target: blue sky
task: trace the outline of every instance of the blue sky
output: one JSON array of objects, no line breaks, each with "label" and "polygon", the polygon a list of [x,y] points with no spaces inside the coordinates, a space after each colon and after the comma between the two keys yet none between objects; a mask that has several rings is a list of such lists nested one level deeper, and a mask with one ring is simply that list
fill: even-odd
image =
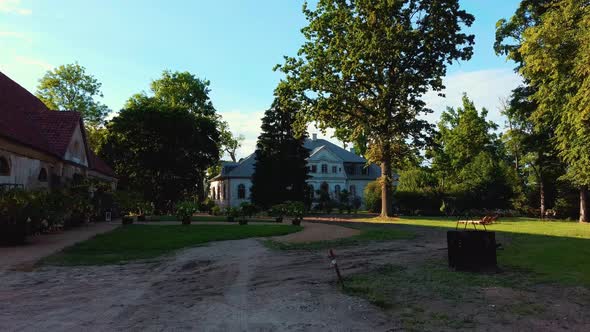
[{"label": "blue sky", "polygon": [[[272,92],[281,75],[272,71],[274,65],[281,62],[283,55],[293,55],[303,41],[299,30],[306,24],[301,9],[303,0],[248,0],[188,1],[109,0],[95,1],[57,0],[0,0],[0,70],[32,92],[36,89],[37,81],[47,70],[59,65],[78,61],[103,84],[104,102],[116,112],[132,94],[147,89],[150,81],[158,77],[164,69],[188,71],[211,81],[211,98],[216,108],[230,124],[232,131],[246,135],[246,141],[239,154],[243,157],[252,151],[259,131],[260,117],[272,101]],[[496,21],[513,13],[518,4],[518,0],[500,0],[494,1],[462,0],[462,7],[476,16],[476,23],[468,30],[476,36],[475,54],[472,60],[451,66],[446,79],[447,97],[443,99],[431,94],[425,95],[425,101],[437,112],[427,118],[434,122],[445,107],[459,105],[462,92],[468,93],[478,105],[488,107],[492,121],[503,123],[498,111],[499,98],[506,97],[520,80],[512,71],[514,65],[495,55],[492,49]]]}]

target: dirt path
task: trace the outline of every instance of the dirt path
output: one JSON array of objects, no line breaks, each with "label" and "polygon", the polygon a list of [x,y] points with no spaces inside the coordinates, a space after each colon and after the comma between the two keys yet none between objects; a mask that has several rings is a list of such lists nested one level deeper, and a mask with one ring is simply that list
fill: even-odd
[{"label": "dirt path", "polygon": [[146,263],[115,266],[67,268],[49,267],[32,272],[6,271],[0,274],[0,330],[38,331],[43,330],[125,330],[138,331],[149,330],[247,331],[300,331],[311,330],[350,331],[385,330],[393,325],[388,316],[365,301],[342,294],[333,282],[334,274],[326,257],[318,253],[290,253],[271,251],[254,239],[213,243],[209,246],[188,249],[154,263]]},{"label": "dirt path", "polygon": [[[535,286],[529,289],[484,286],[470,290],[465,302],[453,300],[454,293],[447,299],[423,289],[422,284],[402,283],[398,287],[415,287],[414,291],[399,293],[410,295],[398,299],[399,306],[388,311],[376,307],[365,300],[343,294],[335,282],[335,276],[325,251],[275,251],[265,248],[257,238],[213,243],[207,246],[187,249],[151,262],[95,267],[45,267],[32,272],[0,271],[0,331],[78,331],[172,331],[386,331],[409,330],[444,331],[456,330],[511,331],[521,330],[550,331],[562,330],[588,331],[587,307],[590,302],[590,293],[587,289],[549,285]],[[340,267],[344,275],[370,271],[387,264],[401,265],[422,274],[432,273],[419,267],[425,262],[436,261],[444,265],[446,261],[444,230],[424,231],[417,229],[418,239],[393,241],[336,249]],[[408,274],[409,280],[418,277]]]},{"label": "dirt path", "polygon": [[30,239],[28,245],[13,247],[0,247],[0,270],[13,268],[22,269],[27,269],[38,260],[54,253],[74,244],[88,239],[98,234],[104,233],[112,230],[119,226],[119,223],[97,223],[82,226],[55,234],[47,234],[39,235]]},{"label": "dirt path", "polygon": [[288,243],[298,243],[322,241],[332,240],[354,236],[361,233],[359,230],[341,226],[318,223],[303,222],[302,225],[304,228],[302,231],[278,237],[274,237],[273,240]]}]

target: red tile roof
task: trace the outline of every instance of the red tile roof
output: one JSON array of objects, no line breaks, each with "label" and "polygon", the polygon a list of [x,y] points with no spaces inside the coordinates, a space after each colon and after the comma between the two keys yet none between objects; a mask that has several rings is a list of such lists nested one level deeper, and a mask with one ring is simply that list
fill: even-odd
[{"label": "red tile roof", "polygon": [[[80,113],[72,111],[53,111],[48,109],[40,100],[0,71],[0,136],[63,159],[77,124],[84,128]],[[114,171],[91,151],[87,151],[90,168],[100,173],[110,176],[114,176]]]}]

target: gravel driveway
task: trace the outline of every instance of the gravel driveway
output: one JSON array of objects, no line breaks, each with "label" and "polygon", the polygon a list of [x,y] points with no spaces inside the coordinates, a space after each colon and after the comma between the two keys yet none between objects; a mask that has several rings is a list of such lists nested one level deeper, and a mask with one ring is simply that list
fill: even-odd
[{"label": "gravel driveway", "polygon": [[342,294],[334,282],[334,273],[327,258],[319,253],[293,253],[272,251],[266,248],[255,238],[236,241],[216,242],[204,247],[191,248],[153,262],[97,267],[47,267],[31,272],[6,271],[0,273],[0,330],[46,331],[73,330],[108,331],[117,330],[146,331],[177,330],[222,331],[268,331],[272,330],[291,331],[317,330],[348,331],[386,330],[385,326],[391,327],[385,314],[365,301]]}]

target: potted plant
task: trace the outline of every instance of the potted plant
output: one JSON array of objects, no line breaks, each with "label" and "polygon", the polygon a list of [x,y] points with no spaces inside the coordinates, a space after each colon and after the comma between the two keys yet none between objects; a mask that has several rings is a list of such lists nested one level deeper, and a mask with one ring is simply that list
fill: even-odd
[{"label": "potted plant", "polygon": [[190,201],[182,201],[176,205],[176,215],[179,220],[181,220],[183,225],[190,225],[191,223],[191,218],[198,210],[197,206],[194,202]]},{"label": "potted plant", "polygon": [[272,206],[270,210],[269,209],[269,214],[274,217],[276,222],[278,223],[282,223],[287,211],[286,206],[285,204],[277,204],[273,206]]},{"label": "potted plant", "polygon": [[228,222],[235,222],[235,218],[239,216],[240,212],[238,209],[230,207],[229,207],[225,209],[225,213]]},{"label": "potted plant", "polygon": [[287,202],[288,209],[288,215],[292,216],[293,217],[292,221],[292,225],[300,226],[298,225],[300,225],[304,215],[305,211],[305,207],[303,202]]},{"label": "potted plant", "polygon": [[125,225],[129,225],[133,223],[134,219],[135,218],[131,215],[127,214],[122,216],[122,224]]}]

